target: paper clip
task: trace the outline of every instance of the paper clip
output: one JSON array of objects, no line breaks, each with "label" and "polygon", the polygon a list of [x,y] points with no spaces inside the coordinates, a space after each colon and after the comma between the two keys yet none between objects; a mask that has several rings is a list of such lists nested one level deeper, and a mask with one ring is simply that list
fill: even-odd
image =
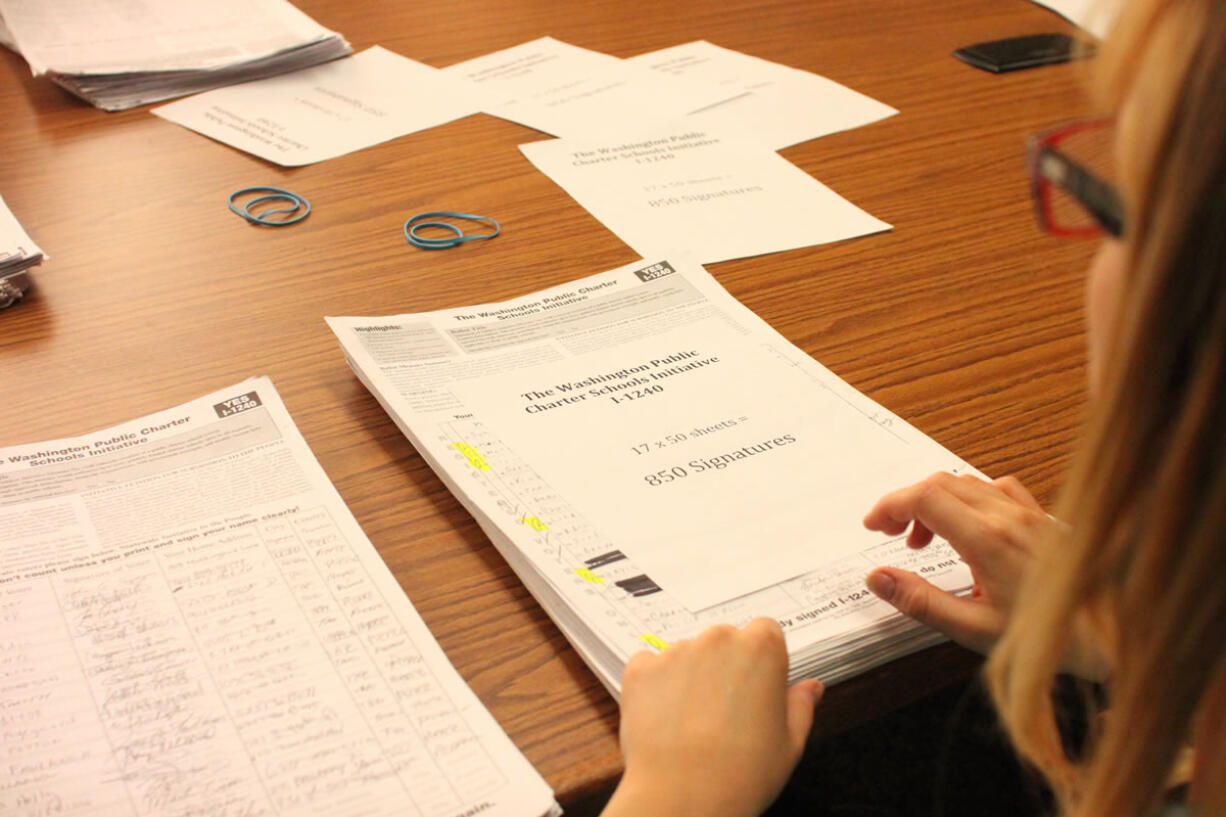
[{"label": "paper clip", "polygon": [[[229,209],[253,224],[274,227],[287,226],[301,221],[308,216],[312,208],[306,199],[292,192],[277,187],[255,186],[237,190],[229,196]],[[252,207],[267,202],[287,202],[292,207],[268,209],[258,212],[252,212]],[[235,202],[235,198],[252,193],[261,194],[245,202],[240,208]],[[270,218],[282,215],[287,218]]]},{"label": "paper clip", "polygon": [[[489,239],[500,235],[500,225],[495,219],[478,215],[446,211],[433,211],[416,215],[405,222],[403,230],[408,243],[421,249],[446,249],[456,247],[467,241]],[[493,225],[493,232],[484,234],[466,234],[458,227],[445,221],[424,221],[430,219],[441,217],[483,222]],[[440,238],[432,238],[419,235],[418,230],[429,227],[442,228],[453,233],[454,237]]]}]

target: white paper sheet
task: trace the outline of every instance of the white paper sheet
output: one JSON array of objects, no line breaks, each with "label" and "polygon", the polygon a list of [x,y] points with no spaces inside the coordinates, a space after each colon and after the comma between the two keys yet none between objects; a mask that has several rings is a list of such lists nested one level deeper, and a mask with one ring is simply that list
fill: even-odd
[{"label": "white paper sheet", "polygon": [[723,100],[738,93],[701,78],[661,75],[645,67],[546,37],[447,67],[443,70],[487,92],[490,104],[484,109],[487,113],[560,137],[636,130],[651,122],[672,119]]},{"label": "white paper sheet", "polygon": [[777,150],[817,137],[871,123],[896,114],[896,109],[821,76],[717,46],[705,41],[696,41],[629,58],[627,62],[648,67],[663,75],[700,78],[737,92],[736,97],[689,114],[686,121],[698,128],[757,142]]},{"label": "white paper sheet", "polygon": [[851,508],[869,509],[891,485],[909,484],[949,465],[948,453],[923,439],[907,439],[818,383],[772,349],[751,342],[724,322],[695,323],[614,349],[596,349],[571,361],[456,384],[451,390],[550,484],[561,486],[567,499],[658,583],[692,609],[703,609],[804,574],[816,563],[846,558],[879,542],[881,535],[865,530]]},{"label": "white paper sheet", "polygon": [[460,679],[312,456],[268,379],[260,378],[96,434],[0,450],[0,707],[6,737],[0,744],[0,813],[109,816],[294,814],[324,817],[452,817],[462,814],[538,817],[553,805],[548,788]]},{"label": "white paper sheet", "polygon": [[63,73],[92,73],[216,68],[241,60],[251,59],[335,35],[283,0],[177,0],[163,3],[152,0],[0,0],[0,10],[22,53],[36,74],[52,71]]},{"label": "white paper sheet", "polygon": [[1049,8],[1100,39],[1105,39],[1109,34],[1120,11],[1120,0],[1033,0],[1038,4]]},{"label": "white paper sheet", "polygon": [[674,123],[670,127],[619,139],[542,141],[519,146],[529,160],[643,257],[679,252],[706,264],[830,242],[890,229],[890,225],[866,213],[768,148]]},{"label": "white paper sheet", "polygon": [[2,198],[0,198],[0,278],[8,270],[19,270],[29,266],[28,262],[34,259],[41,260],[46,257],[34,242],[7,206]]},{"label": "white paper sheet", "polygon": [[18,53],[21,53],[17,47],[16,42],[4,21],[0,16],[0,44]]},{"label": "white paper sheet", "polygon": [[357,55],[293,73],[210,91],[153,109],[158,116],[278,164],[296,166],[321,161],[478,112],[481,98],[476,90],[435,69],[376,46]]}]

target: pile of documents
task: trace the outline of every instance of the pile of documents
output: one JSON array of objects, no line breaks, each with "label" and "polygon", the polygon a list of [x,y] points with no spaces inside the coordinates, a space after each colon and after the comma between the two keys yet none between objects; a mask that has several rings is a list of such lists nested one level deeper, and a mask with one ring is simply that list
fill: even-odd
[{"label": "pile of documents", "polygon": [[640,262],[514,300],[429,313],[328,319],[355,373],[470,513],[600,679],[616,696],[627,659],[642,648],[662,649],[719,621],[740,624],[760,614],[778,619],[787,634],[793,678],[813,676],[831,683],[940,640],[940,636],[897,613],[866,590],[863,577],[877,564],[913,569],[946,590],[963,594],[972,586],[968,568],[944,542],[913,552],[901,540],[866,531],[859,520],[881,495],[939,470],[974,474],[967,464],[821,366],[729,295],[697,264],[661,259]]},{"label": "pile of documents", "polygon": [[13,45],[26,59],[35,75],[49,75],[55,82],[99,108],[117,110],[304,68],[351,53],[351,48],[341,35],[324,28],[284,0],[176,0],[170,3],[145,0],[0,0],[0,12]]},{"label": "pile of documents", "polygon": [[0,309],[9,306],[21,298],[29,286],[28,270],[42,262],[44,254],[33,242],[1,198],[0,200]]},{"label": "pile of documents", "polygon": [[6,726],[4,798],[22,814],[102,815],[173,814],[322,814],[346,817],[493,815],[497,817],[537,817],[558,813],[550,790],[455,671],[315,460],[268,379],[245,381],[190,403],[86,436],[0,449],[0,610],[4,613],[0,706]]}]

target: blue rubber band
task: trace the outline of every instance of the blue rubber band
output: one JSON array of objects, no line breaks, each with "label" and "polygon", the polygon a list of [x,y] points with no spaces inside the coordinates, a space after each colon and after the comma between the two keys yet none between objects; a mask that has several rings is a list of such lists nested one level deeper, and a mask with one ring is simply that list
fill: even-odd
[{"label": "blue rubber band", "polygon": [[[403,232],[407,242],[416,247],[429,250],[454,248],[468,241],[490,239],[500,234],[500,225],[495,219],[483,216],[449,211],[433,211],[415,215],[404,223]],[[475,234],[466,234],[457,226],[448,222],[424,220],[436,218],[453,218],[487,223],[493,227],[493,233]],[[434,238],[420,235],[417,231],[424,228],[441,228],[454,233],[454,237]]]},{"label": "blue rubber band", "polygon": [[[308,201],[298,194],[276,187],[255,186],[237,190],[229,196],[228,205],[230,210],[251,223],[264,226],[277,227],[290,225],[302,221],[312,211]],[[290,207],[268,209],[257,212],[252,211],[252,207],[270,202],[286,202]],[[236,198],[253,193],[262,193],[239,206],[235,202]],[[282,215],[290,217],[282,219],[269,217]]]}]

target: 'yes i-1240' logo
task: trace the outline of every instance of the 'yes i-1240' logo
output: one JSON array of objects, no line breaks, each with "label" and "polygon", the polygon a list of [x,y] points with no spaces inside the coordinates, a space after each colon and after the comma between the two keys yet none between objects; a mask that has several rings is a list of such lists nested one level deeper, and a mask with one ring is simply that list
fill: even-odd
[{"label": "'yes i-1240' logo", "polygon": [[644,282],[648,282],[675,272],[675,270],[668,261],[663,261],[635,271],[634,274]]},{"label": "'yes i-1240' logo", "polygon": [[219,417],[223,418],[255,408],[262,405],[257,393],[253,391],[214,405],[214,409]]}]

